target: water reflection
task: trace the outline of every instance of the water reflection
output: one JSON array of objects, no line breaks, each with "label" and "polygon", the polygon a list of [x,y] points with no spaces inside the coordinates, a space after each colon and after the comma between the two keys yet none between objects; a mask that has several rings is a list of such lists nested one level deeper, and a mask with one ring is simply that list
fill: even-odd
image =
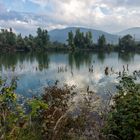
[{"label": "water reflection", "polygon": [[105,58],[105,53],[101,52],[99,53],[98,54],[98,61],[99,59],[101,63],[103,63]]},{"label": "water reflection", "polygon": [[123,53],[125,52],[121,53],[122,52],[118,53],[118,58],[124,61],[125,62],[135,61],[134,60],[135,53],[131,52],[132,53],[128,52]]},{"label": "water reflection", "polygon": [[28,54],[22,53],[17,53],[15,54],[1,54],[0,57],[0,68],[2,72],[3,70],[3,73],[7,73],[7,71],[16,72],[18,75],[18,71],[19,72],[31,70],[32,71],[36,70],[37,72],[37,70],[42,71],[45,67],[45,69],[49,67],[49,61],[48,54],[46,53],[35,53],[37,54],[31,53],[26,53]]},{"label": "water reflection", "polygon": [[92,54],[88,52],[77,52],[73,53],[70,53],[68,56],[69,60],[69,64],[72,70],[75,65],[78,70],[81,68],[79,67],[85,64],[87,66],[89,66],[91,63],[92,58]]},{"label": "water reflection", "polygon": [[132,72],[140,69],[140,54],[129,53],[125,54],[126,53],[102,53],[82,52],[68,53],[64,52],[62,53],[48,52],[46,53],[30,53],[26,54],[22,53],[12,54],[0,54],[0,71],[2,76],[10,77],[15,75],[19,77],[17,93],[27,96],[31,96],[34,94],[38,95],[43,89],[46,85],[56,83],[56,79],[59,84],[65,83],[69,85],[77,85],[81,89],[87,89],[87,86],[91,90],[97,91],[99,94],[103,94],[109,90],[113,92],[115,91],[115,84],[117,84],[118,80],[117,78],[124,69],[128,72]]}]

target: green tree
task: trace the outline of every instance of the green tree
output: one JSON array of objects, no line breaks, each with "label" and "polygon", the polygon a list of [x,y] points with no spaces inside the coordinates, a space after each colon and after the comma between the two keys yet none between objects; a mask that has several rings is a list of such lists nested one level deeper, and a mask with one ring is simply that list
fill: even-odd
[{"label": "green tree", "polygon": [[74,38],[73,32],[71,30],[68,34],[68,40],[67,38],[68,44],[72,49],[75,49]]},{"label": "green tree", "polygon": [[123,37],[119,39],[119,45],[120,49],[124,49],[127,50],[131,49],[135,46],[135,42],[132,36],[128,34],[129,35],[126,35]]},{"label": "green tree", "polygon": [[24,48],[25,47],[25,43],[23,38],[22,37],[20,33],[17,37],[16,41],[17,45],[17,48]]},{"label": "green tree", "polygon": [[35,41],[35,37],[30,34],[28,35],[30,36],[25,36],[24,39],[25,47],[29,50],[34,50],[36,45]]},{"label": "green tree", "polygon": [[82,35],[79,28],[78,28],[75,33],[74,42],[74,43],[76,46],[77,47],[81,47],[82,43],[81,45]]},{"label": "green tree", "polygon": [[7,32],[7,41],[8,45],[13,46],[16,44],[16,35],[17,34],[13,33],[12,28],[10,28],[10,32]]},{"label": "green tree", "polygon": [[49,43],[49,38],[48,31],[47,30],[43,30],[40,28],[38,28],[37,31],[36,43],[37,47],[41,47],[46,48]]},{"label": "green tree", "polygon": [[0,36],[0,45],[2,49],[7,50],[7,49],[10,50],[15,48],[16,40],[16,34],[14,33],[13,32],[11,27],[8,31],[8,29],[1,29]]},{"label": "green tree", "polygon": [[98,47],[99,45],[100,49],[103,49],[105,47],[106,43],[106,39],[104,35],[100,35],[102,36],[99,36],[98,43]]},{"label": "green tree", "polygon": [[92,38],[92,33],[90,31],[85,33],[84,35],[84,32],[80,32],[80,31],[79,27],[75,32],[75,34],[74,36],[72,31],[68,33],[68,37],[67,42],[68,40],[68,45],[72,47],[72,48],[77,47],[77,48],[81,48],[86,47],[84,48],[91,47],[93,43]]},{"label": "green tree", "polygon": [[91,47],[93,42],[92,41],[92,33],[90,31],[86,33],[85,40],[85,46],[87,47]]}]

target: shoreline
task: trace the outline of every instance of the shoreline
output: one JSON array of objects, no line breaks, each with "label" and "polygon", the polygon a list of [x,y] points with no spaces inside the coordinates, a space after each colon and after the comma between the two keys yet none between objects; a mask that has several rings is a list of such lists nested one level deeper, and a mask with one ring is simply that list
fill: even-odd
[{"label": "shoreline", "polygon": [[140,49],[126,50],[120,50],[117,48],[111,48],[113,49],[106,48],[102,49],[90,48],[77,48],[73,50],[70,48],[65,48],[61,47],[63,48],[53,47],[55,48],[36,49],[32,50],[16,49],[13,50],[9,49],[5,49],[7,50],[0,49],[0,54],[3,53],[28,53],[32,52],[30,53],[35,52],[35,53],[54,52],[64,52],[62,51],[67,52],[81,52],[79,51],[83,52],[83,51],[87,52],[91,51],[89,52],[94,52],[98,53],[103,52],[101,53],[111,52],[126,53],[131,52],[135,52],[140,53]]}]

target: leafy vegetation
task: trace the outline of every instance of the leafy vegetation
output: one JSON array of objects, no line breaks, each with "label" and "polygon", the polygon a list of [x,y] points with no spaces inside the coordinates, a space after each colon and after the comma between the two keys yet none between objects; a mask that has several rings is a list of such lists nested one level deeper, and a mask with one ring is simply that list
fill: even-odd
[{"label": "leafy vegetation", "polygon": [[106,121],[106,126],[104,129],[105,134],[109,135],[108,136],[108,139],[112,139],[131,140],[139,140],[140,138],[140,85],[135,83],[133,78],[129,76],[123,76],[122,80],[120,81],[120,85],[118,86],[119,92],[113,99],[114,99],[114,103],[112,106],[112,108],[108,116],[107,123]]},{"label": "leafy vegetation", "polygon": [[125,36],[119,39],[119,45],[120,49],[126,50],[130,50],[135,49],[135,43],[134,38],[130,35],[125,35]]},{"label": "leafy vegetation", "polygon": [[[35,140],[42,139],[42,137],[38,120],[41,112],[42,111],[46,110],[48,107],[42,100],[36,100],[34,99],[29,102],[29,104],[27,101],[26,108],[18,103],[18,97],[15,91],[17,85],[16,82],[18,80],[14,79],[10,82],[12,83],[7,84],[6,80],[2,80],[1,76],[0,79],[0,139],[3,140],[24,140],[31,139]],[[30,108],[30,111],[27,110],[27,107]]]},{"label": "leafy vegetation", "polygon": [[100,36],[98,40],[98,44],[100,48],[100,49],[104,49],[104,48],[106,45],[106,39],[104,35],[103,35],[101,36]]},{"label": "leafy vegetation", "polygon": [[40,49],[44,49],[48,47],[50,43],[49,38],[48,32],[47,30],[43,30],[40,28],[37,29],[37,34],[36,36],[32,36],[31,34],[28,36],[22,37],[21,34],[17,35],[12,31],[12,28],[8,29],[10,30],[5,29],[1,29],[0,36],[0,49],[6,51],[27,51]]},{"label": "leafy vegetation", "polygon": [[80,32],[80,29],[77,29],[75,32],[75,36],[72,31],[68,33],[68,37],[67,42],[68,40],[68,46],[72,48],[74,50],[76,48],[91,48],[93,44],[92,41],[92,33],[90,31],[84,34],[83,32]]},{"label": "leafy vegetation", "polygon": [[116,44],[117,45],[107,43],[106,39],[104,35],[99,36],[97,43],[94,43],[93,41],[93,37],[91,32],[90,31],[85,33],[81,32],[80,33],[80,29],[77,29],[74,34],[71,30],[68,34],[68,40],[67,38],[68,45],[72,50],[79,49],[91,49],[97,51],[110,51],[115,50],[120,51],[124,50],[129,51],[134,50],[132,51],[137,50],[139,50],[139,44],[135,42],[134,38],[130,35],[129,34],[124,36],[125,37],[119,38],[118,42],[120,43]]},{"label": "leafy vegetation", "polygon": [[[15,78],[10,81],[4,80],[0,77],[0,140],[25,140],[29,139],[36,140],[41,140],[45,139],[52,140],[60,139],[65,140],[65,139],[72,140],[80,139],[84,140],[89,139],[95,139],[106,140],[110,139],[133,140],[139,140],[140,136],[140,113],[140,85],[134,82],[135,77],[124,75],[123,76],[117,88],[118,88],[119,93],[113,97],[113,103],[110,107],[110,101],[104,102],[92,91],[86,91],[78,93],[76,86],[72,86],[64,85],[62,88],[57,85],[58,81],[56,82],[54,86],[49,86],[44,89],[44,93],[41,98],[34,97],[25,101],[21,104],[19,101],[19,96],[15,92],[17,85],[17,79]],[[134,76],[137,76],[136,72],[134,72]]]},{"label": "leafy vegetation", "polygon": [[[45,92],[41,98],[35,98],[25,101],[24,105],[18,104],[18,97],[14,91],[16,87],[16,79],[11,82],[10,84],[5,87],[6,81],[1,79],[1,83],[0,106],[1,111],[0,118],[0,139],[2,140],[6,139],[7,140],[25,140],[29,139],[36,140],[46,139],[50,140],[63,139],[61,140],[70,139],[78,139],[80,136],[82,140],[92,136],[94,139],[95,135],[94,132],[96,133],[96,137],[100,137],[100,129],[98,129],[102,126],[96,123],[96,119],[100,118],[97,111],[98,109],[98,105],[100,101],[99,97],[92,92],[88,92],[88,96],[84,95],[83,96],[84,99],[82,105],[79,109],[80,112],[76,115],[75,110],[71,105],[79,105],[73,102],[73,98],[75,97],[76,93],[74,90],[75,86],[70,87],[66,85],[61,88],[57,87],[57,84],[51,87],[45,88]],[[92,111],[95,117],[94,119],[92,118],[90,112]],[[93,126],[97,127],[96,131]],[[91,132],[88,133],[89,128]],[[89,121],[92,120],[92,122]]]},{"label": "leafy vegetation", "polygon": [[93,42],[93,37],[91,32],[89,31],[85,33],[80,31],[80,29],[77,29],[74,34],[71,30],[68,34],[67,44],[63,44],[59,42],[51,42],[50,39],[48,32],[49,31],[39,28],[37,29],[36,34],[34,36],[30,34],[28,36],[24,36],[24,38],[21,34],[17,34],[13,32],[12,28],[8,29],[1,29],[0,34],[0,51],[10,52],[17,51],[33,51],[52,50],[66,50],[85,49],[90,49],[100,51],[100,50],[104,51],[119,50],[128,50],[126,51],[133,50],[139,50],[139,43],[136,43],[134,39],[131,35],[127,35],[119,39],[119,43],[118,45],[108,44],[104,35],[99,36],[98,42],[96,43]]}]

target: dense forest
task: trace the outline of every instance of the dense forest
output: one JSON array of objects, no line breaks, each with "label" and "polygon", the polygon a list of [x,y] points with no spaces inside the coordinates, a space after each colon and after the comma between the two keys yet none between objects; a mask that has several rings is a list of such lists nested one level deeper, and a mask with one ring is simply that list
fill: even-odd
[{"label": "dense forest", "polygon": [[28,36],[24,36],[24,38],[21,34],[17,34],[13,32],[12,28],[8,29],[1,29],[0,34],[0,50],[3,51],[7,52],[16,51],[33,51],[53,49],[58,49],[56,50],[62,49],[71,50],[75,50],[80,49],[78,50],[84,49],[101,51],[108,51],[115,50],[120,51],[125,50],[129,51],[130,50],[140,50],[140,43],[135,42],[134,38],[130,35],[127,35],[121,38],[119,38],[118,45],[108,44],[104,35],[99,36],[97,43],[93,42],[93,39],[94,37],[90,31],[85,33],[81,32],[80,29],[77,29],[74,34],[71,30],[68,34],[67,44],[63,44],[59,42],[51,42],[50,39],[48,32],[49,31],[39,28],[37,29],[36,34],[35,36],[34,36],[30,34]]}]

